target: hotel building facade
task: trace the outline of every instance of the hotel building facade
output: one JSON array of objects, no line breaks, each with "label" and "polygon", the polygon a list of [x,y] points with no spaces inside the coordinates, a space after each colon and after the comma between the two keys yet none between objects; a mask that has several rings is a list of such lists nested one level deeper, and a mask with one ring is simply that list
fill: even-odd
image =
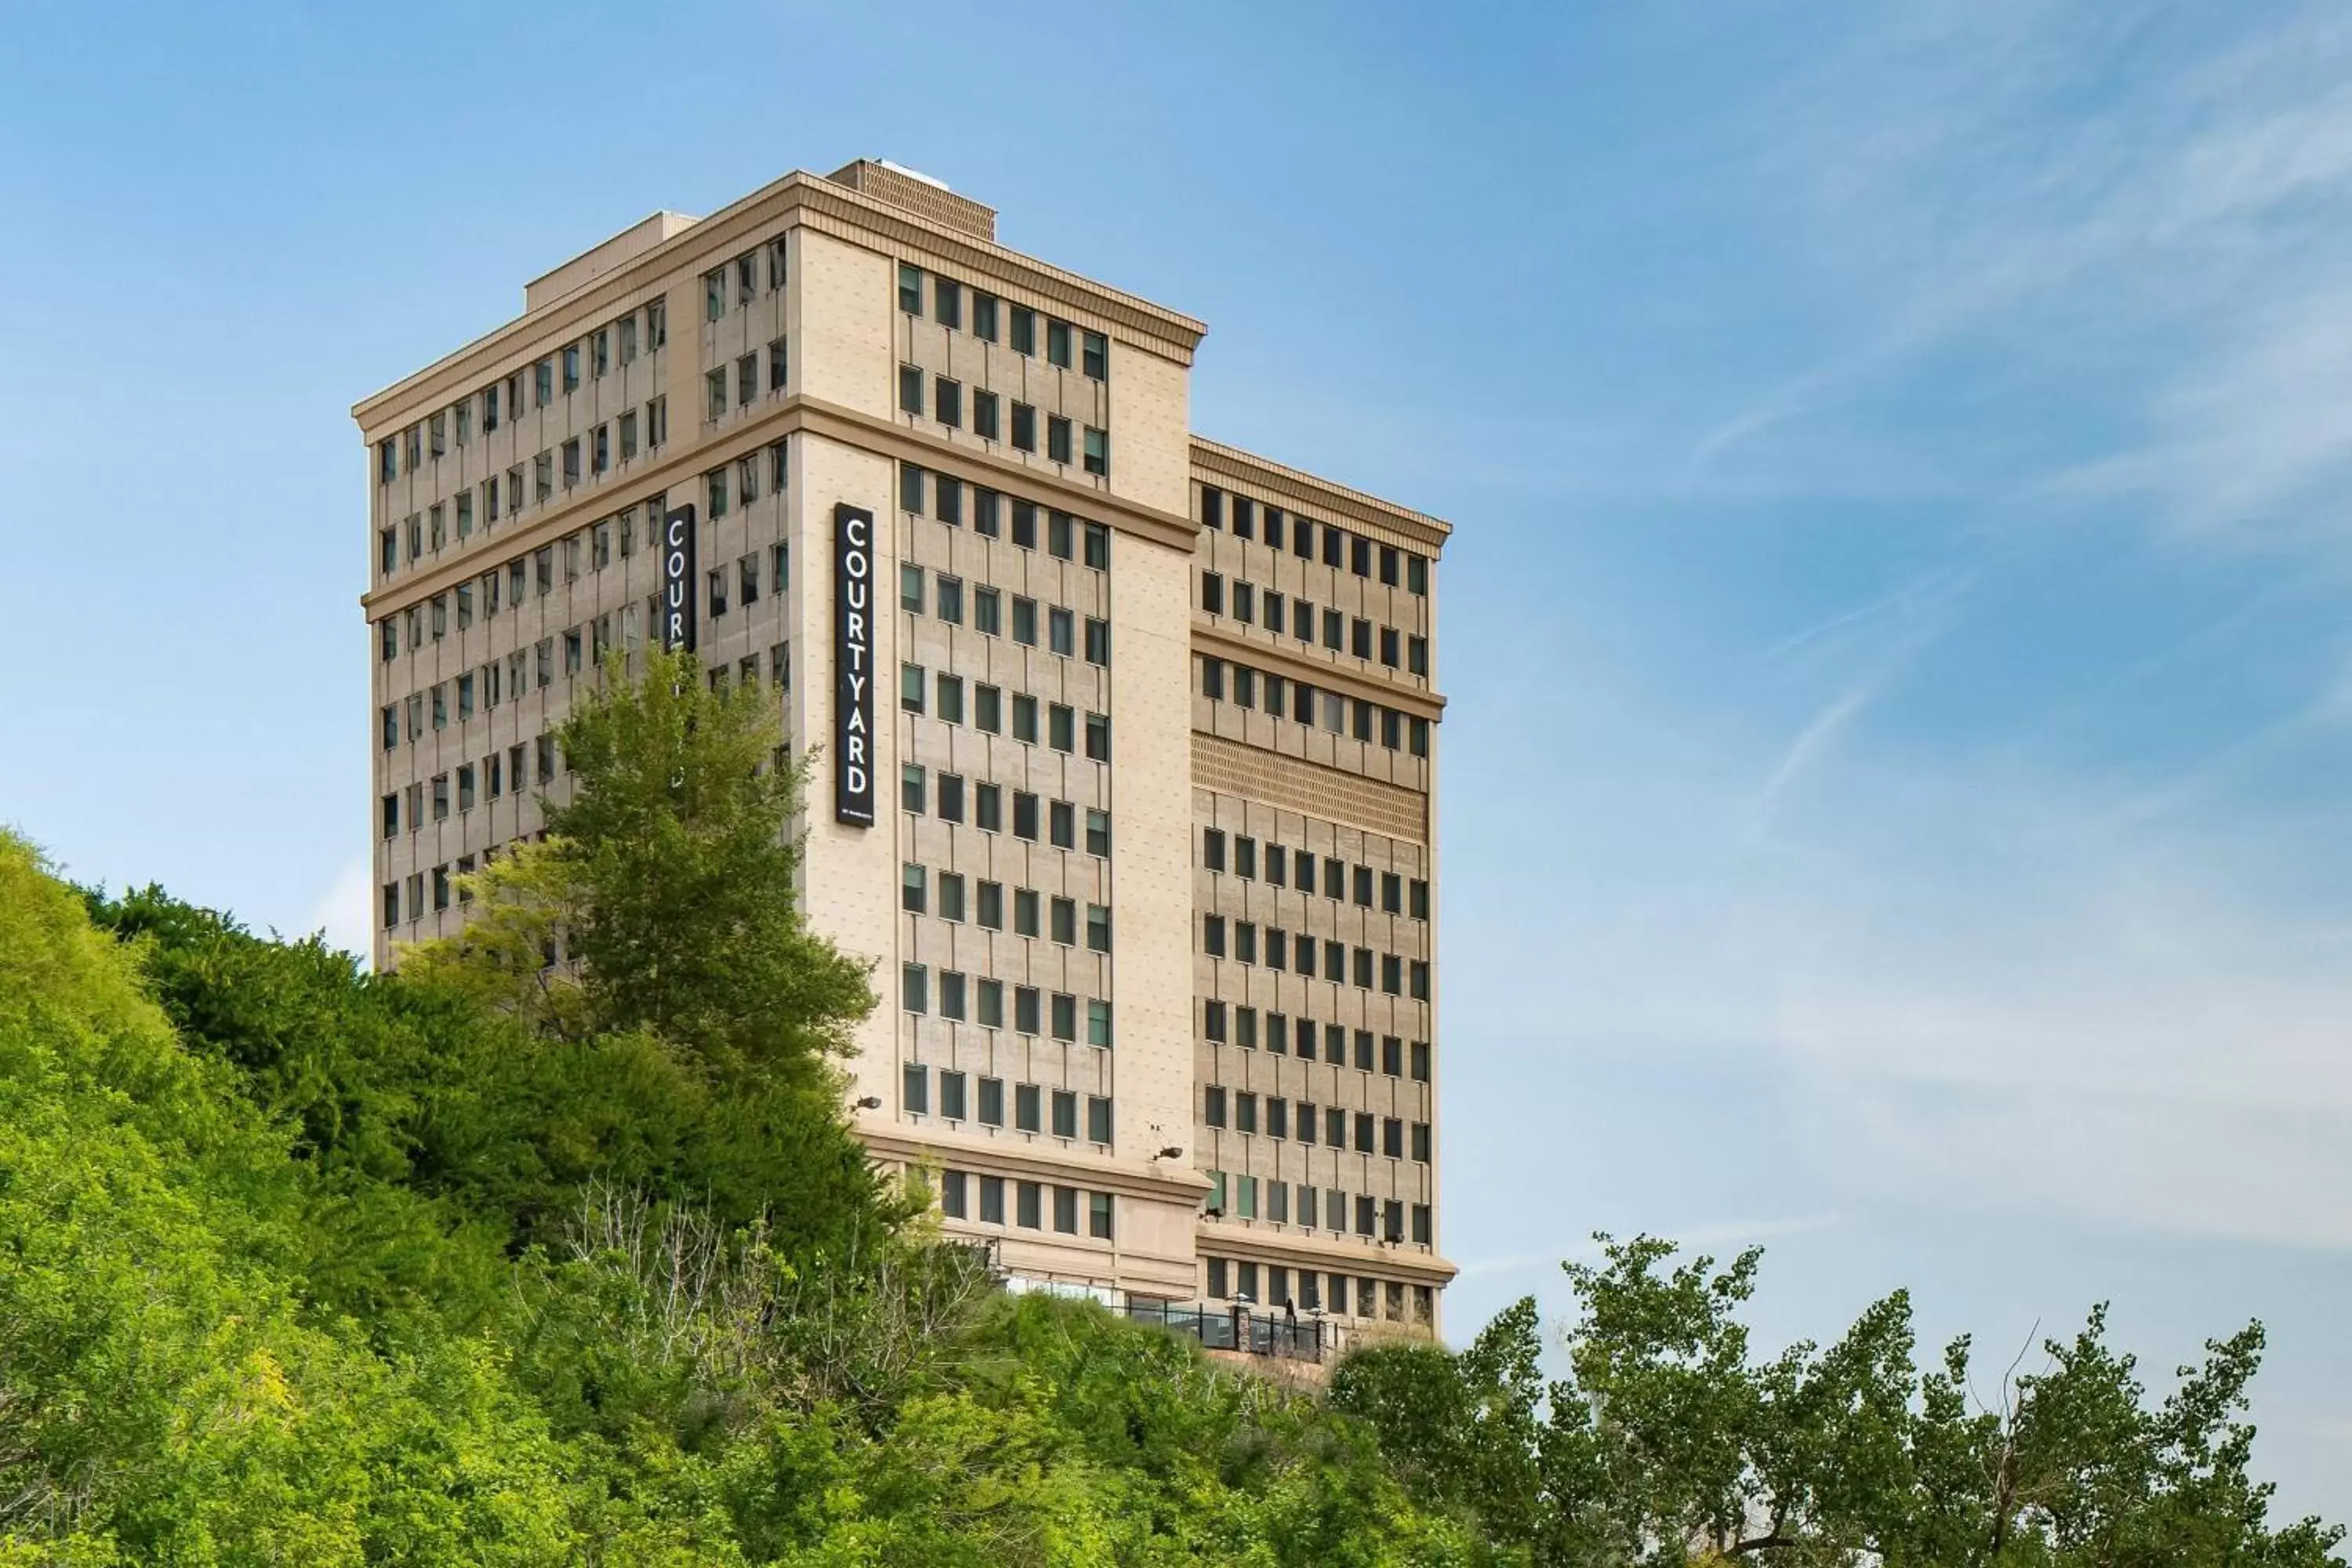
[{"label": "hotel building facade", "polygon": [[1191,433],[1187,384],[1202,323],[995,244],[993,211],[891,164],[863,160],[825,177],[796,172],[705,219],[660,213],[527,285],[521,316],[354,407],[370,465],[369,619],[379,968],[464,919],[455,879],[542,827],[539,801],[568,788],[554,731],[604,654],[688,634],[712,683],[760,683],[797,755],[814,748],[801,893],[814,926],[873,965],[878,1005],[849,1065],[859,1130],[879,1161],[930,1168],[949,1233],[987,1241],[1013,1277],[1120,1300],[1289,1301],[1343,1325],[1434,1331],[1444,1282],[1436,1179],[1435,586],[1444,522]]}]

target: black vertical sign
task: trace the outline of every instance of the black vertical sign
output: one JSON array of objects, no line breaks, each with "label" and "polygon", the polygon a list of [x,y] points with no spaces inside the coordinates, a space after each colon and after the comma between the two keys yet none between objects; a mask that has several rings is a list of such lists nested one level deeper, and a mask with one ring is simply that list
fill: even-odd
[{"label": "black vertical sign", "polygon": [[873,769],[873,513],[841,502],[835,507],[835,816],[839,822],[871,826],[875,819]]},{"label": "black vertical sign", "polygon": [[697,649],[696,593],[697,589],[696,508],[689,503],[668,511],[662,523],[662,647],[667,651]]}]

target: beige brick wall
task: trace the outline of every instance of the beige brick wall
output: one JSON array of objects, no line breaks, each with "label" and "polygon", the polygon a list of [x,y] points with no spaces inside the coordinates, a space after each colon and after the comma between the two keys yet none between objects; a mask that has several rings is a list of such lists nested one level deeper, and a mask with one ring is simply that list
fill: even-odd
[{"label": "beige brick wall", "polygon": [[1191,510],[1189,374],[1187,368],[1114,339],[1109,345],[1110,480],[1113,492],[1170,513],[1184,516]]},{"label": "beige brick wall", "polygon": [[793,288],[797,297],[798,340],[794,346],[796,389],[811,396],[883,417],[891,415],[894,388],[894,270],[889,258],[804,227],[794,231],[796,247]]},{"label": "beige brick wall", "polygon": [[863,507],[876,514],[875,580],[883,603],[889,604],[898,552],[892,527],[892,465],[886,458],[805,434],[794,440],[792,508],[793,591],[799,627],[791,713],[797,753],[817,752],[808,787],[803,892],[814,921],[845,951],[874,963],[873,984],[881,1002],[858,1033],[859,1050],[853,1066],[856,1097],[878,1096],[888,1109],[898,1100],[898,869],[894,833],[898,759],[894,728],[897,618],[886,609],[874,616],[876,826],[868,828],[837,823],[834,818],[835,690],[833,512],[838,501]]}]

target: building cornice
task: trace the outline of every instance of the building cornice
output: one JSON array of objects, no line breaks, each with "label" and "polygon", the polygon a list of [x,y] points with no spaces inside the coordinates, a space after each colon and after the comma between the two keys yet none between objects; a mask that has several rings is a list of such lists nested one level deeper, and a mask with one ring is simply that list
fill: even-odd
[{"label": "building cornice", "polygon": [[1439,694],[1397,684],[1299,654],[1272,639],[1262,642],[1220,627],[1195,623],[1190,631],[1195,651],[1270,670],[1296,681],[1389,705],[1409,714],[1434,721],[1441,719],[1447,700]]},{"label": "building cornice", "polygon": [[1342,521],[1373,538],[1434,555],[1441,552],[1453,529],[1449,522],[1196,434],[1191,443],[1192,474],[1196,480],[1279,500],[1286,509],[1304,512],[1322,520]]},{"label": "building cornice", "polygon": [[[803,432],[943,473],[1108,525],[1122,533],[1189,552],[1199,527],[1194,521],[1058,477],[1047,470],[1013,464],[854,409],[797,393],[719,436],[679,447],[675,454],[627,475],[626,481],[583,487],[571,500],[555,502],[524,526],[500,533],[485,532],[466,548],[361,596],[368,619],[379,619],[449,589],[518,553],[552,542],[587,524],[698,479],[703,473],[757,452],[782,437]],[[888,497],[877,511],[896,503]]]},{"label": "building cornice", "polygon": [[1054,1145],[941,1131],[910,1132],[903,1123],[859,1121],[856,1132],[868,1150],[878,1157],[917,1164],[945,1164],[979,1173],[1072,1184],[1161,1203],[1196,1206],[1211,1186],[1206,1177],[1181,1163],[1118,1161],[1074,1151],[1065,1155]]},{"label": "building cornice", "polygon": [[[808,173],[795,170],[534,311],[529,311],[353,405],[351,415],[372,442],[529,363],[555,343],[594,329],[637,303],[795,224],[889,255],[918,260],[969,283],[984,283],[1014,303],[1028,304],[1189,367],[1206,325],[1187,316]],[[683,333],[692,323],[677,320],[673,332]]]},{"label": "building cornice", "polygon": [[1442,1286],[1457,1275],[1458,1268],[1433,1252],[1363,1239],[1336,1240],[1320,1236],[1262,1231],[1229,1222],[1207,1221],[1198,1227],[1197,1244],[1202,1251],[1246,1261],[1299,1266],[1304,1263],[1339,1272],[1366,1271],[1414,1283]]}]

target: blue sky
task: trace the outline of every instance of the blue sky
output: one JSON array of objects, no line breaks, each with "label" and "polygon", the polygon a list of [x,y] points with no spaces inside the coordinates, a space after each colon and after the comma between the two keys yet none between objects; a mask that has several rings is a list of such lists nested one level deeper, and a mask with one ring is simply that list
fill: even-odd
[{"label": "blue sky", "polygon": [[998,206],[1005,241],[1208,320],[1192,395],[1196,428],[1454,519],[1441,584],[1446,1237],[1457,1332],[1523,1290],[1563,1307],[1555,1265],[1595,1228],[1769,1247],[1758,1318],[1768,1339],[1829,1334],[1885,1289],[1913,1287],[1927,1340],[1970,1329],[1997,1359],[2112,1296],[2118,1335],[2158,1375],[2253,1315],[2272,1328],[2258,1452],[2292,1510],[2352,1512],[2352,17],[2331,6],[1717,2],[1705,6],[790,6],[19,7],[0,65],[0,811],[85,879],[162,881],[265,925],[359,935],[367,877],[364,464],[348,405],[519,309],[521,281],[659,206],[705,213],[787,170],[887,155]]}]

